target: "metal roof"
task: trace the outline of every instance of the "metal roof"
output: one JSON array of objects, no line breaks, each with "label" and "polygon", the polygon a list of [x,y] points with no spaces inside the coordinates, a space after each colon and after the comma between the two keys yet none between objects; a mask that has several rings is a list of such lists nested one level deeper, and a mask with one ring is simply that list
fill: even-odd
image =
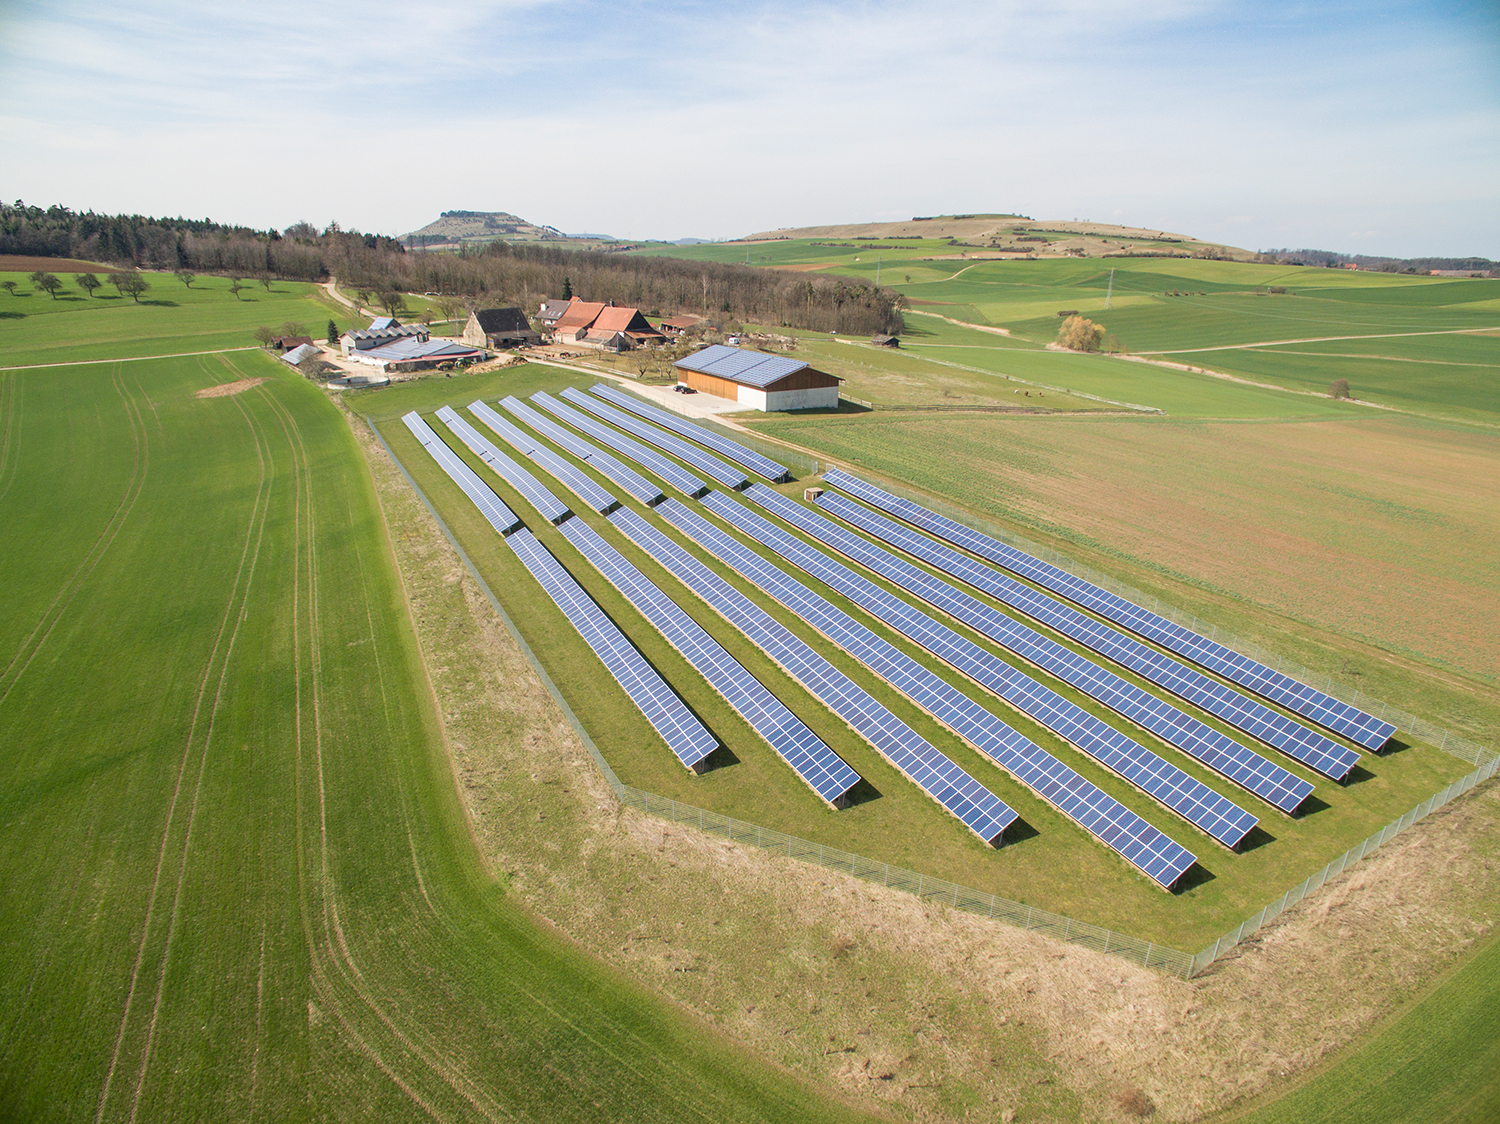
[{"label": "metal roof", "polygon": [[389,362],[397,362],[436,357],[462,357],[480,354],[476,349],[455,340],[433,340],[422,342],[408,338],[358,353],[360,358]]},{"label": "metal roof", "polygon": [[711,375],[756,388],[764,388],[796,372],[808,368],[808,364],[799,360],[723,345],[712,345],[674,363],[676,367]]},{"label": "metal roof", "polygon": [[288,350],[280,356],[282,360],[294,366],[306,359],[320,354],[320,349],[310,343],[307,343]]}]

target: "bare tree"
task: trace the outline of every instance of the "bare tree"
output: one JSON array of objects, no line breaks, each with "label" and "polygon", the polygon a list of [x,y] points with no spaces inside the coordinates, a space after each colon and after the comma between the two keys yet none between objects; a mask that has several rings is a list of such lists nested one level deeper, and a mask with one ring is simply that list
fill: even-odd
[{"label": "bare tree", "polygon": [[230,285],[229,290],[236,300],[240,299],[239,294],[244,287],[242,284],[242,277],[236,274],[230,274]]},{"label": "bare tree", "polygon": [[260,326],[255,329],[253,333],[255,339],[264,347],[268,347],[273,339],[277,334],[273,328],[266,326]]},{"label": "bare tree", "polygon": [[197,275],[193,271],[185,269],[180,269],[175,271],[175,275],[181,280],[185,287],[190,288]]},{"label": "bare tree", "polygon": [[83,290],[87,296],[92,297],[95,291],[102,286],[102,282],[93,273],[82,273],[77,276],[75,280],[79,288]]},{"label": "bare tree", "polygon": [[150,285],[138,271],[132,270],[113,271],[109,276],[110,284],[115,287],[121,295],[130,295],[135,303],[139,303],[140,296],[150,289]]}]

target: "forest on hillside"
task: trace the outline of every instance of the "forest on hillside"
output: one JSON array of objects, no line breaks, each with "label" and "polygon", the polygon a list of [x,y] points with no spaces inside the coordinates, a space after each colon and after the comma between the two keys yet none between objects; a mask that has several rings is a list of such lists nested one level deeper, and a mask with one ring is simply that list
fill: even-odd
[{"label": "forest on hillside", "polygon": [[335,223],[321,232],[303,222],[281,231],[227,225],[208,220],[83,213],[56,206],[44,209],[19,202],[0,205],[0,253],[88,260],[135,268],[316,281],[335,275],[349,287],[375,294],[411,292],[451,295],[470,305],[515,305],[532,312],[541,299],[561,297],[566,289],[588,301],[609,301],[658,313],[728,314],[737,320],[809,330],[865,334],[901,332],[903,298],[893,291],[848,278],[793,273],[743,266],[499,242],[454,252],[408,253],[397,239],[343,230]]}]

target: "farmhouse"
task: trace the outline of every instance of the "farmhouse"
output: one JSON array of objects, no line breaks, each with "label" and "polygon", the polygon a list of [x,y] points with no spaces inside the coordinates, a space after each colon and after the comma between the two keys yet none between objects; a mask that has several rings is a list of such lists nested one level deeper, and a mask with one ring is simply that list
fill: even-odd
[{"label": "farmhouse", "polygon": [[694,390],[732,400],[763,411],[777,411],[820,408],[837,409],[841,379],[817,370],[800,360],[723,345],[712,345],[676,362],[680,380]]},{"label": "farmhouse", "polygon": [[583,339],[594,321],[606,306],[603,302],[586,302],[574,298],[562,312],[552,326],[555,337],[571,342]]},{"label": "farmhouse", "polygon": [[464,342],[474,347],[503,349],[522,345],[537,344],[541,342],[541,335],[533,329],[521,310],[515,307],[479,310],[471,312],[461,337]]},{"label": "farmhouse", "polygon": [[[580,342],[607,350],[622,351],[648,344],[664,342],[665,336],[651,326],[639,309],[618,307],[611,302],[586,302],[574,298],[557,316],[551,325],[554,339],[569,342]],[[545,325],[550,314],[555,311],[551,306],[557,302],[548,302],[543,308],[542,318]]]},{"label": "farmhouse", "polygon": [[565,300],[550,300],[542,302],[539,309],[539,317],[545,330],[550,330],[554,328],[558,320],[568,309],[572,303],[573,297]]},{"label": "farmhouse", "polygon": [[629,348],[664,342],[665,336],[651,326],[639,309],[608,306],[603,309],[589,327],[585,342],[603,341],[618,336],[623,337],[624,345]]}]

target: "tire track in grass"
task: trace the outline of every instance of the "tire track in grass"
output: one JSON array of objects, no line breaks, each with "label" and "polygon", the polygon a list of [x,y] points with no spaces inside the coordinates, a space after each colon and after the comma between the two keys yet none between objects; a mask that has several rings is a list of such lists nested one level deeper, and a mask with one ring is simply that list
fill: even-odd
[{"label": "tire track in grass", "polygon": [[110,1061],[101,1089],[95,1117],[96,1124],[103,1119],[124,1045],[154,920],[157,897],[159,893],[173,827],[185,777],[188,770],[203,699],[231,616],[235,613],[240,585],[259,529],[263,530],[269,494],[267,459],[260,432],[242,407],[241,411],[255,441],[260,467],[258,489],[247,524],[244,543],[235,577],[200,680],[182,756],[178,763],[147,906],[124,1007]]},{"label": "tire track in grass", "polygon": [[74,569],[0,676],[0,704],[4,701],[46,643],[85,581],[95,570],[128,518],[144,486],[149,468],[149,442],[144,421],[117,368],[111,374],[112,383],[122,402],[135,445],[132,473],[124,494],[88,552]]},{"label": "tire track in grass", "polygon": [[[198,757],[198,770],[188,808],[167,930],[140,1067],[136,1081],[129,1122],[135,1124],[146,1082],[165,990],[171,955],[181,913],[181,905],[198,805],[202,790],[217,717],[220,712],[240,629],[247,616],[247,608],[264,539],[269,501],[261,511],[254,550],[238,590],[238,608],[233,612],[234,623],[219,663],[219,674]],[[202,700],[201,687],[189,733],[189,743],[197,726]],[[252,424],[248,411],[236,400],[235,404],[248,423]]]},{"label": "tire track in grass", "polygon": [[0,375],[0,413],[3,417],[3,424],[0,428],[0,484],[0,502],[5,498],[19,472],[19,438],[21,398],[21,376],[18,372]]},{"label": "tire track in grass", "polygon": [[[300,428],[293,414],[262,386],[256,391],[269,401],[280,418],[297,467],[297,513],[294,521],[299,541],[305,534],[308,632],[308,660],[317,787],[321,876],[316,887],[322,905],[324,940],[330,963],[359,1003],[383,1025],[399,1049],[403,1049],[473,1109],[492,1121],[511,1118],[463,1068],[443,1059],[440,1045],[420,1027],[403,1028],[382,1008],[381,998],[366,978],[348,946],[330,870],[322,722],[322,670],[321,579],[317,555],[317,523],[312,490],[312,475]],[[353,1029],[341,1008],[336,1009],[342,1024]],[[303,560],[297,559],[297,584],[302,580]],[[398,1086],[413,1096],[411,1084],[398,1080]],[[377,1059],[383,1070],[395,1077],[383,1060]],[[427,1111],[435,1113],[431,1105],[419,1100]],[[419,1043],[414,1035],[428,1040]],[[294,616],[301,620],[300,609]]]}]

